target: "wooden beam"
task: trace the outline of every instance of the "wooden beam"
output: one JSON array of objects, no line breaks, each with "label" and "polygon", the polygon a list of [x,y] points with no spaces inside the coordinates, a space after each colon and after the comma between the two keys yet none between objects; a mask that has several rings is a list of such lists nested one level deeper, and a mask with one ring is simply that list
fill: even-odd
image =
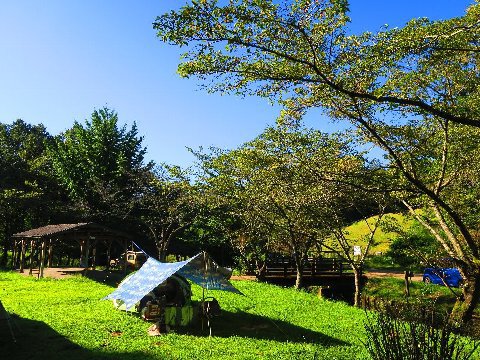
[{"label": "wooden beam", "polygon": [[84,256],[85,244],[85,240],[81,239],[83,240],[80,240],[80,267],[82,267],[84,262]]},{"label": "wooden beam", "polygon": [[53,255],[53,248],[52,239],[49,239],[48,257],[48,263],[47,265],[50,269],[52,267]]},{"label": "wooden beam", "polygon": [[42,239],[41,248],[40,260],[39,269],[39,278],[43,278],[44,276],[44,271],[46,255],[46,240],[44,239]]},{"label": "wooden beam", "polygon": [[96,265],[96,260],[97,246],[96,248],[97,244],[97,240],[95,238],[92,251],[92,268],[95,269]]},{"label": "wooden beam", "polygon": [[30,249],[29,266],[29,275],[32,275],[33,271],[33,265],[34,247],[34,242],[33,238],[30,242]]},{"label": "wooden beam", "polygon": [[20,267],[20,273],[22,273],[24,272],[25,260],[25,256],[26,248],[25,239],[22,239],[21,242],[21,250]]},{"label": "wooden beam", "polygon": [[11,266],[12,270],[15,270],[16,268],[16,260],[18,251],[17,248],[17,241],[15,238],[13,241],[12,258],[11,262],[12,260]]},{"label": "wooden beam", "polygon": [[89,263],[90,247],[90,241],[89,236],[86,241],[85,252],[85,268],[87,268],[89,267]]},{"label": "wooden beam", "polygon": [[108,240],[107,241],[107,270],[111,269],[110,268],[111,256],[111,250],[112,242],[114,242],[110,239]]}]

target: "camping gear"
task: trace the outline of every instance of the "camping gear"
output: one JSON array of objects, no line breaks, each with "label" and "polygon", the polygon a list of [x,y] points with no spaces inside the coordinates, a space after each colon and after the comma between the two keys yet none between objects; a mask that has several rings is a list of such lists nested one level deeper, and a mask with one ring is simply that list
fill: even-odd
[{"label": "camping gear", "polygon": [[122,268],[124,263],[129,270],[137,270],[144,264],[147,259],[147,255],[142,251],[127,251],[126,255],[125,257],[125,253],[122,253],[119,258],[113,259],[110,260],[110,268]]},{"label": "camping gear", "polygon": [[[163,311],[164,323],[171,326],[184,326],[189,324],[198,313],[198,308],[192,303],[190,285],[184,278],[188,279],[207,290],[222,290],[242,294],[228,280],[232,270],[218,266],[204,251],[187,260],[173,263],[163,263],[151,258],[136,272],[124,279],[116,290],[104,298],[113,300],[117,308],[124,310],[138,310],[146,320],[154,320],[162,316],[162,307],[160,303],[160,298],[165,295],[165,303]],[[214,312],[219,313],[219,306],[217,301],[218,309]],[[172,291],[174,286],[176,290]]]},{"label": "camping gear", "polygon": [[215,298],[211,297],[209,297],[203,299],[202,304],[203,310],[203,314],[208,318],[221,315],[221,310],[220,306],[218,302]]}]

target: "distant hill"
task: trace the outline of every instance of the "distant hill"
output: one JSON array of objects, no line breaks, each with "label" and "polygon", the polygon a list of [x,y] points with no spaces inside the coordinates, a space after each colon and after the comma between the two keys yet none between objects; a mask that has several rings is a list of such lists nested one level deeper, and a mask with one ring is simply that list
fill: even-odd
[{"label": "distant hill", "polygon": [[[369,235],[370,231],[365,220],[361,220],[345,228],[346,236],[352,245],[360,245],[363,249],[366,244],[365,237]],[[374,238],[374,243],[370,251],[371,255],[379,252],[384,253],[388,250],[393,239],[397,236],[397,232],[392,232],[384,231],[385,227],[380,226],[376,231]],[[390,213],[385,215],[381,222],[392,221],[396,221],[399,227],[405,231],[406,231],[413,225],[414,219],[406,215],[394,213]],[[378,217],[379,216],[373,216],[367,219],[368,224],[373,227],[374,224]]]}]

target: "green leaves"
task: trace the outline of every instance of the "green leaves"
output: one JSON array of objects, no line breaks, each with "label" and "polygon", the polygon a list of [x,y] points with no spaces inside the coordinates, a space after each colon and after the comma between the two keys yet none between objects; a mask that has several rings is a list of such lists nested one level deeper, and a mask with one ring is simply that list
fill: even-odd
[{"label": "green leaves", "polygon": [[73,127],[57,138],[54,144],[49,147],[49,153],[53,161],[53,167],[58,178],[68,191],[72,200],[84,211],[84,217],[105,220],[111,216],[123,216],[130,211],[135,195],[140,191],[143,174],[151,168],[152,164],[144,164],[144,157],[146,149],[142,147],[142,137],[138,137],[138,133],[135,123],[128,131],[126,126],[118,127],[118,116],[112,109],[103,108],[93,112],[90,120],[85,121],[85,125],[75,122]]},{"label": "green leaves", "polygon": [[478,17],[480,5],[472,5],[464,17],[434,22],[423,19],[412,20],[403,28],[347,36],[348,4],[346,0],[316,1],[289,1],[278,5],[271,1],[235,1],[221,6],[217,1],[194,2],[180,10],[159,16],[153,26],[162,41],[188,47],[178,71],[185,77],[196,76],[207,83],[210,90],[231,93],[253,94],[296,105],[297,110],[319,107],[327,109],[332,116],[340,117],[339,110],[355,106],[375,112],[387,110],[396,116],[400,113],[405,117],[429,114],[463,124],[479,126],[480,113],[475,102],[479,97],[478,61],[478,39],[480,28]]},{"label": "green leaves", "polygon": [[337,134],[329,135],[312,130],[297,128],[280,127],[266,129],[261,135],[236,150],[228,151],[219,151],[203,158],[204,175],[202,179],[213,200],[218,206],[222,206],[241,223],[234,244],[244,257],[251,260],[264,261],[267,253],[281,253],[302,259],[313,247],[321,244],[323,240],[333,229],[341,228],[352,219],[348,218],[356,211],[354,205],[366,200],[360,191],[352,186],[360,179],[364,182],[366,172],[364,160],[354,149],[350,139],[344,140]]}]

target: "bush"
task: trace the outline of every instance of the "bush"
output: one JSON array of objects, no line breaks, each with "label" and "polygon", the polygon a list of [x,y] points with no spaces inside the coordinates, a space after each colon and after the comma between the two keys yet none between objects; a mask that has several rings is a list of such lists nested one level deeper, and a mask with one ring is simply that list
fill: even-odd
[{"label": "bush", "polygon": [[402,321],[391,316],[385,313],[376,313],[368,316],[365,325],[367,336],[367,340],[365,344],[368,352],[373,360],[447,360],[451,359],[462,360],[470,359],[480,343],[470,341],[453,333],[453,330],[447,323],[437,328],[430,324],[411,321]]},{"label": "bush", "polygon": [[430,257],[437,256],[443,252],[435,238],[422,226],[419,223],[415,222],[406,233],[400,235],[393,240],[389,250],[386,255],[392,258],[393,262],[407,268],[421,268],[425,259]]}]

